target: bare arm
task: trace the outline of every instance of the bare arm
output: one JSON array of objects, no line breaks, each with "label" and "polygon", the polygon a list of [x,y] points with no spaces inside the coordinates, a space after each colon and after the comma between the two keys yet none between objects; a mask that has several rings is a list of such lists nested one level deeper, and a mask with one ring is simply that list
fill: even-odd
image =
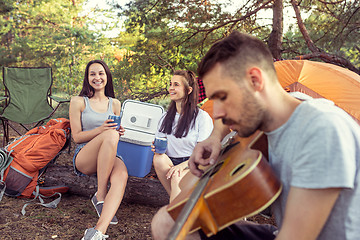
[{"label": "bare arm", "polygon": [[228,134],[230,130],[227,126],[223,124],[221,119],[219,119],[214,121],[214,128],[209,138],[201,142],[196,145],[192,154],[189,160],[189,167],[191,172],[196,176],[201,177],[203,172],[198,166],[200,165],[205,166],[214,164],[219,155],[221,148],[221,140]]},{"label": "bare arm", "polygon": [[120,115],[121,107],[121,102],[117,99],[113,99],[113,104],[112,102],[114,114],[118,116]]},{"label": "bare arm", "polygon": [[288,197],[282,226],[276,240],[290,239],[305,240],[311,240],[317,238],[331,212],[332,209],[340,193],[341,189],[337,188],[319,189],[308,189],[291,187]]}]

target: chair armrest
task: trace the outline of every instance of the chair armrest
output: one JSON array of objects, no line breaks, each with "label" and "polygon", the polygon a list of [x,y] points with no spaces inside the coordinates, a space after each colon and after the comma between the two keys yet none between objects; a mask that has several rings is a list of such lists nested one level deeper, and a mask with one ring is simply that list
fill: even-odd
[{"label": "chair armrest", "polygon": [[71,102],[70,101],[70,99],[66,99],[59,97],[54,96],[50,96],[50,98],[59,103]]}]

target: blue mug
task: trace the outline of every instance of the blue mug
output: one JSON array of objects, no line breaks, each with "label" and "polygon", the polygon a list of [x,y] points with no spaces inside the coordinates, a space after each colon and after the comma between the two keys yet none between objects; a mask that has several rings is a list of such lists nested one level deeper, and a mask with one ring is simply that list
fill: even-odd
[{"label": "blue mug", "polygon": [[117,123],[116,128],[116,130],[119,130],[120,129],[121,117],[119,116],[114,115],[110,115],[109,114],[108,119],[112,119],[114,123]]},{"label": "blue mug", "polygon": [[156,137],[154,141],[155,150],[155,154],[156,153],[162,154],[166,152],[167,148],[167,138],[160,137]]}]

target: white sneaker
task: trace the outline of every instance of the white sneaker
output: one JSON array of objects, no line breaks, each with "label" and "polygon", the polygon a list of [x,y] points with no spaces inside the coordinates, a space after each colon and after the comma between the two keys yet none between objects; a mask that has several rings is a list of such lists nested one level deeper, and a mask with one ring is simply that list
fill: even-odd
[{"label": "white sneaker", "polygon": [[90,228],[85,230],[84,237],[83,236],[82,240],[103,240],[109,237],[108,235],[105,235],[100,232],[102,231],[97,230],[94,228]]}]

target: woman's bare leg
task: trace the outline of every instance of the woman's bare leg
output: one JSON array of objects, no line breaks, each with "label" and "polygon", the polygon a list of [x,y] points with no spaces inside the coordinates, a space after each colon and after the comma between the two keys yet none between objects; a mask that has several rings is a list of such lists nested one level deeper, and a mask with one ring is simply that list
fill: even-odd
[{"label": "woman's bare leg", "polygon": [[[110,222],[117,210],[121,202],[124,193],[128,175],[127,174],[127,170],[125,164],[120,159],[115,157],[116,156],[117,146],[119,138],[119,133],[113,130],[108,130],[97,136],[84,146],[78,154],[75,161],[77,169],[83,173],[89,175],[97,172],[97,177],[98,185],[96,197],[98,201],[104,201],[103,210],[96,226],[96,229],[100,230],[104,235]],[[109,181],[112,183],[108,192],[107,190]]]},{"label": "woman's bare leg", "polygon": [[[169,214],[166,210],[167,206],[165,206],[159,209],[159,210],[154,216],[151,223],[151,227],[152,235],[154,240],[166,240],[175,223],[171,216]],[[186,238],[186,240],[200,240],[200,235],[196,232],[192,234],[189,234]]]},{"label": "woman's bare leg", "polygon": [[105,234],[111,220],[116,213],[118,209],[123,198],[124,193],[127,182],[128,176],[127,170],[125,165],[123,161],[118,158],[116,158],[114,166],[110,176],[110,187],[108,192],[105,198],[103,207],[101,215],[97,223],[95,228],[99,230]]},{"label": "woman's bare leg", "polygon": [[189,172],[189,170],[184,170],[182,171],[181,171],[180,175],[174,174],[171,179],[171,185],[170,198],[169,202],[176,198],[176,197],[181,191],[179,184],[181,179],[183,178],[185,174]]},{"label": "woman's bare leg", "polygon": [[171,190],[171,179],[167,179],[166,176],[166,175],[172,166],[173,168],[173,164],[169,157],[165,154],[154,154],[153,160],[154,168],[159,180],[162,184],[165,189],[170,196]]}]

